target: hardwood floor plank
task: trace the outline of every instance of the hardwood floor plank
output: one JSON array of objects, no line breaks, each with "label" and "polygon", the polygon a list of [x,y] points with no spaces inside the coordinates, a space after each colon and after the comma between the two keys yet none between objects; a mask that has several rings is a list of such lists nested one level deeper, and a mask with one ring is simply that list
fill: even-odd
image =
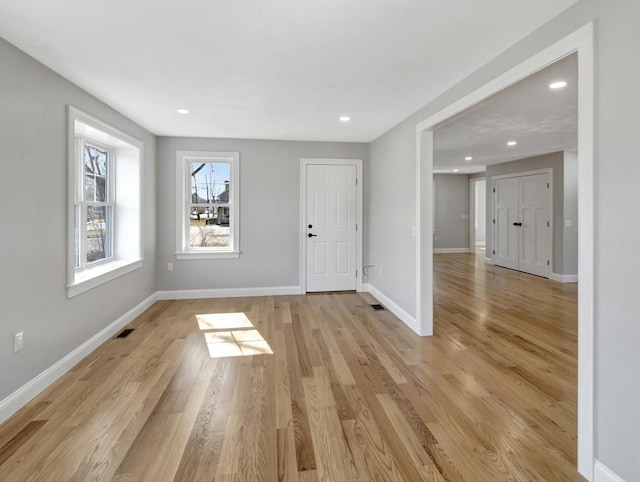
[{"label": "hardwood floor plank", "polygon": [[231,399],[233,395],[237,375],[238,365],[236,358],[219,358],[212,361],[214,365],[214,371],[212,375],[199,412],[191,428],[191,432],[185,446],[174,480],[179,481],[206,480],[216,472],[224,435],[225,426],[231,411]]},{"label": "hardwood floor plank", "polygon": [[345,422],[347,435],[351,449],[359,463],[359,467],[364,480],[420,480],[416,467],[410,467],[410,474],[401,474],[388,443],[379,426],[380,418],[376,417],[376,407],[366,400],[364,393],[356,386],[350,386],[345,388],[347,394],[355,413],[355,420]]},{"label": "hardwood floor plank", "polygon": [[0,466],[25,443],[38,432],[47,421],[48,420],[35,420],[30,422],[12,438],[0,447]]},{"label": "hardwood floor plank", "polygon": [[293,429],[292,427],[285,428],[277,428],[277,481],[298,482],[298,477],[295,446],[295,439]]},{"label": "hardwood floor plank", "polygon": [[319,480],[360,480],[350,451],[347,445],[339,418],[334,406],[323,406],[319,392],[318,381],[315,377],[303,378],[304,393],[309,407],[309,422],[318,466],[317,468]]},{"label": "hardwood floor plank", "polygon": [[34,402],[32,401],[16,413],[1,426],[0,435],[0,447],[3,447],[30,423],[36,420],[48,420],[44,417],[40,414],[52,403],[48,401],[42,401]]},{"label": "hardwood floor plank", "polygon": [[307,409],[302,381],[302,375],[296,349],[291,349],[297,346],[294,339],[293,329],[284,329],[285,337],[285,343],[288,348],[287,353],[291,384],[291,399],[290,401],[295,440],[297,464],[298,471],[302,472],[316,469],[316,461],[309,422],[307,415]]}]

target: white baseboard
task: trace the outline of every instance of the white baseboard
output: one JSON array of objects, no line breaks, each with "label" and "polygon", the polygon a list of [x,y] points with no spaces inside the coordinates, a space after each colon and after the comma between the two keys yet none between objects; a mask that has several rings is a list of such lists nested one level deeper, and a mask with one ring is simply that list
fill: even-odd
[{"label": "white baseboard", "polygon": [[486,247],[486,243],[484,242],[476,242],[475,245],[477,248],[482,247]]},{"label": "white baseboard", "polygon": [[616,474],[610,469],[599,461],[595,459],[594,468],[594,477],[593,482],[626,482]]},{"label": "white baseboard", "polygon": [[416,333],[419,334],[418,324],[416,319],[380,291],[372,285],[367,283],[363,285],[363,290],[368,292],[378,300],[390,311]]},{"label": "white baseboard", "polygon": [[484,262],[485,264],[490,265],[494,265],[494,261],[493,258],[491,258],[485,257]]},{"label": "white baseboard", "polygon": [[436,254],[457,253],[468,253],[473,252],[468,248],[436,248],[438,249],[433,249],[433,253]]},{"label": "white baseboard", "polygon": [[265,296],[290,295],[303,294],[301,286],[280,286],[278,287],[237,288],[225,289],[207,289],[185,290],[159,291],[157,293],[158,300],[171,300],[190,299],[213,298],[240,297]]},{"label": "white baseboard", "polygon": [[563,274],[552,273],[549,277],[550,280],[557,281],[567,283],[573,283],[578,282],[578,275],[576,274],[571,274],[567,275]]},{"label": "white baseboard", "polygon": [[45,370],[0,402],[0,423],[3,422],[43,391],[121,329],[141,314],[157,300],[156,292],[128,311],[50,367]]}]

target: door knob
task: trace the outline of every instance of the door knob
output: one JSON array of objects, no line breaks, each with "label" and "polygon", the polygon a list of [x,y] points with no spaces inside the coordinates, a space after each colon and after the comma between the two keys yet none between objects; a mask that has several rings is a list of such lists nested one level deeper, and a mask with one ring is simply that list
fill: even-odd
[{"label": "door knob", "polygon": [[308,236],[309,238],[313,237],[317,237],[317,235],[309,233]]}]

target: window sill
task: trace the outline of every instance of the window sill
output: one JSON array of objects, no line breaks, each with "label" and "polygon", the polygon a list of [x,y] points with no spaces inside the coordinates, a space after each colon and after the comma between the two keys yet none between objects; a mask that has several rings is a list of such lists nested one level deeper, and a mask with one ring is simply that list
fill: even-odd
[{"label": "window sill", "polygon": [[236,259],[240,257],[240,252],[235,252],[228,251],[224,252],[179,252],[175,253],[176,259],[180,260],[199,259]]},{"label": "window sill", "polygon": [[77,295],[142,267],[143,265],[143,259],[133,261],[131,260],[117,260],[95,266],[74,274],[74,281],[72,285],[67,286],[67,297],[71,298]]}]

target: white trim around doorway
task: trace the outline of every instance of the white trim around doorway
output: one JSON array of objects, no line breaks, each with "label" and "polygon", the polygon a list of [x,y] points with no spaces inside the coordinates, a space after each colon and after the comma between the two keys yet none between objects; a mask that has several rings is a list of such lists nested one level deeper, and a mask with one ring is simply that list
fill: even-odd
[{"label": "white trim around doorway", "polygon": [[[433,300],[432,211],[429,203],[432,198],[433,182],[433,130],[447,120],[534,73],[577,51],[578,57],[578,77],[580,86],[578,94],[578,137],[579,169],[578,190],[580,202],[579,221],[578,350],[578,472],[589,480],[593,480],[594,468],[594,242],[595,234],[594,213],[594,24],[590,22],[436,113],[416,125],[416,309],[416,318],[419,335],[429,335],[433,333]],[[426,204],[422,210],[423,200]]]}]

